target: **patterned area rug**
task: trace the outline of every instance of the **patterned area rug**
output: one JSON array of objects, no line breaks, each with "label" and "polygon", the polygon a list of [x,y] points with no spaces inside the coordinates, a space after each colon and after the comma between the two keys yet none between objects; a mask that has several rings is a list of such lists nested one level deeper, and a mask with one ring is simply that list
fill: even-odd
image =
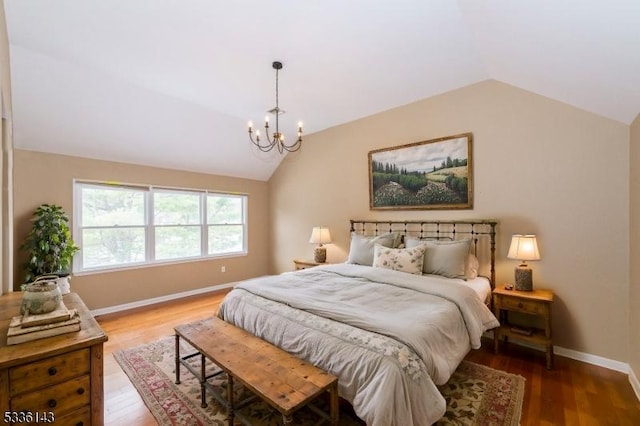
[{"label": "patterned area rug", "polygon": [[[114,356],[137,390],[160,425],[226,425],[226,411],[207,391],[207,408],[200,408],[200,382],[185,368],[181,366],[181,384],[175,385],[175,337],[167,337],[150,344],[115,352]],[[436,425],[519,425],[526,380],[522,377],[464,361],[452,376],[449,382],[439,388],[447,402],[447,413]],[[244,414],[252,419],[253,425],[270,426],[279,424],[281,417],[264,403],[256,402],[242,409]],[[294,418],[294,425],[317,424],[318,415],[310,410],[301,409]],[[348,407],[341,407],[340,425],[363,425]],[[209,381],[224,388],[227,382],[223,374]],[[181,339],[181,356],[195,351]],[[238,388],[238,398],[246,396],[247,390]],[[322,400],[317,403],[322,410],[326,409],[327,402]],[[207,362],[208,373],[215,371],[215,367]],[[200,357],[192,357],[193,364],[198,366]]]}]

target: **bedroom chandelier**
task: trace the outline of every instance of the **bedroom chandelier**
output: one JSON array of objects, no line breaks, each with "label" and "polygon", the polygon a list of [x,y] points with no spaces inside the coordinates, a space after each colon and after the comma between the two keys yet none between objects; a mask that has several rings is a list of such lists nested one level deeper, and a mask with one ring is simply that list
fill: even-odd
[{"label": "bedroom chandelier", "polygon": [[283,66],[282,62],[274,61],[271,66],[276,70],[276,106],[267,112],[275,115],[275,130],[272,136],[269,135],[269,116],[265,116],[265,125],[266,141],[261,143],[259,130],[256,130],[254,140],[253,133],[252,122],[249,122],[248,127],[249,136],[252,143],[263,152],[270,152],[275,146],[281,155],[284,151],[293,152],[297,151],[301,148],[303,131],[302,126],[302,122],[298,122],[298,129],[297,138],[295,142],[289,145],[286,144],[284,136],[279,129],[279,116],[286,112],[279,108],[278,73]]}]

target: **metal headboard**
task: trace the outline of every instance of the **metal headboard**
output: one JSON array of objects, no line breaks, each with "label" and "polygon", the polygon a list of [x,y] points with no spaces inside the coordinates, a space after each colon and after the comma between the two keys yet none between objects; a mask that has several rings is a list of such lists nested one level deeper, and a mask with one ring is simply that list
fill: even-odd
[{"label": "metal headboard", "polygon": [[386,221],[364,220],[350,220],[351,226],[351,232],[369,236],[373,236],[391,232],[398,232],[404,236],[410,236],[425,239],[445,239],[450,240],[471,239],[474,252],[479,261],[481,268],[485,265],[489,264],[489,276],[491,288],[495,288],[495,252],[497,220],[436,220]]}]

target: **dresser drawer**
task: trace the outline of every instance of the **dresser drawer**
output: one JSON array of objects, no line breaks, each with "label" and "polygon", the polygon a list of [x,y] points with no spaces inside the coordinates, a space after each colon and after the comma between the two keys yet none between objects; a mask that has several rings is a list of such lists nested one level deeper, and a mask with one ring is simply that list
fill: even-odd
[{"label": "dresser drawer", "polygon": [[70,378],[90,373],[90,354],[89,349],[82,349],[65,354],[48,358],[42,360],[9,369],[9,381],[10,385],[9,390],[11,396],[16,395],[43,387],[62,382]]},{"label": "dresser drawer", "polygon": [[21,411],[21,410],[33,412],[53,411],[57,418],[59,413],[63,414],[67,412],[83,406],[90,404],[90,375],[86,375],[52,386],[11,398],[10,403],[12,411]]},{"label": "dresser drawer", "polygon": [[544,313],[545,306],[544,303],[517,298],[509,297],[501,297],[499,302],[500,304],[500,308],[503,309],[533,314],[540,315]]},{"label": "dresser drawer", "polygon": [[91,411],[89,406],[85,406],[85,407],[67,414],[63,416],[56,417],[55,422],[55,426],[91,426]]}]

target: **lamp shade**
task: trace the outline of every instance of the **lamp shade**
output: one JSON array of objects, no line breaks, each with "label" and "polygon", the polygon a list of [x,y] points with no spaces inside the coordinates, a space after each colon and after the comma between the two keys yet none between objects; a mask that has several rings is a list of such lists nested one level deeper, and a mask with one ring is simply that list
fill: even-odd
[{"label": "lamp shade", "polygon": [[540,260],[540,255],[537,244],[536,235],[527,235],[515,234],[513,236],[507,256],[510,259],[514,259],[524,261]]},{"label": "lamp shade", "polygon": [[326,244],[331,243],[331,238],[329,229],[326,227],[313,227],[311,236],[309,242],[317,244]]}]

